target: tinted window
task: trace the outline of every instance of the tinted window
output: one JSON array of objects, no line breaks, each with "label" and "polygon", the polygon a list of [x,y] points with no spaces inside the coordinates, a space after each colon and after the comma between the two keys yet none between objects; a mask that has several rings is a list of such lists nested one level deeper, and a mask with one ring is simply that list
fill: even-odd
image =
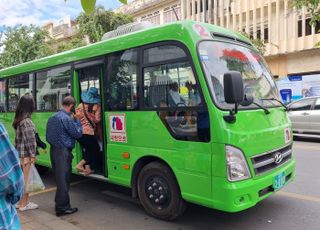
[{"label": "tinted window", "polygon": [[143,89],[144,107],[151,109],[155,109],[160,119],[171,135],[173,137],[178,140],[191,141],[206,142],[210,141],[210,132],[209,115],[207,109],[202,101],[199,84],[197,82],[190,63],[184,51],[179,47],[172,45],[162,46],[149,49],[144,53],[144,60],[157,62],[161,61],[161,64],[157,65],[148,66],[143,69]]},{"label": "tinted window", "polygon": [[106,107],[110,110],[132,110],[138,107],[137,98],[137,64],[138,66],[137,57],[137,50],[132,49],[120,52],[114,54],[109,57],[108,66],[108,74],[107,78]]},{"label": "tinted window", "polygon": [[66,96],[71,94],[71,71],[70,66],[60,67],[36,73],[36,89],[37,87],[36,95],[37,107],[36,105],[37,110],[44,111],[58,110],[61,106],[62,102],[62,99]]},{"label": "tinted window", "polygon": [[292,104],[290,107],[290,110],[295,111],[310,110],[314,100],[312,99],[305,99],[307,100],[302,100]]},{"label": "tinted window", "polygon": [[32,74],[25,74],[27,75],[23,75],[11,78],[8,79],[9,101],[8,99],[9,105],[9,111],[15,111],[16,107],[21,96],[25,95],[26,94],[32,94],[33,83],[33,79]]},{"label": "tinted window", "polygon": [[144,63],[152,63],[174,59],[186,57],[186,55],[182,48],[172,45],[163,45],[165,46],[152,47],[154,48],[146,49],[144,52]]},{"label": "tinted window", "polygon": [[314,110],[320,110],[320,99],[319,97],[316,101],[314,108]]},{"label": "tinted window", "polygon": [[199,87],[195,80],[192,69],[189,62],[179,62],[177,63],[173,63],[150,67],[144,68],[144,103],[145,107],[166,107],[197,106],[201,104],[201,99],[199,91]]},{"label": "tinted window", "polygon": [[100,93],[100,86],[99,82],[100,72],[100,66],[94,66],[92,67],[88,67],[78,70],[79,81],[80,83],[81,92],[87,92],[87,91],[90,87],[94,87],[98,89],[99,95]]},{"label": "tinted window", "polygon": [[0,80],[0,112],[5,112],[7,110],[6,105],[6,81],[4,80]]}]

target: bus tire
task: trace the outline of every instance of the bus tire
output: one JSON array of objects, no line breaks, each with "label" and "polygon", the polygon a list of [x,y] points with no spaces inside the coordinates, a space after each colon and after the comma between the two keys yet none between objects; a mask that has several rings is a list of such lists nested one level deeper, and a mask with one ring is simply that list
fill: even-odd
[{"label": "bus tire", "polygon": [[144,208],[147,213],[152,216],[164,220],[173,220],[177,218],[182,215],[185,210],[186,206],[185,201],[181,198],[180,190],[174,175],[169,167],[159,162],[152,162],[143,167],[138,177],[137,189],[140,201]]}]

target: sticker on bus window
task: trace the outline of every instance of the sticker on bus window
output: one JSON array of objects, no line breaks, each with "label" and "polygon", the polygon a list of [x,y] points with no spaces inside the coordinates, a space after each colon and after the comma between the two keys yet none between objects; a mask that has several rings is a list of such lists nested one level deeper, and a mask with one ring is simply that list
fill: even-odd
[{"label": "sticker on bus window", "polygon": [[115,142],[121,142],[126,143],[127,141],[126,127],[126,123],[125,114],[111,114],[113,115],[109,115],[109,119],[110,141]]},{"label": "sticker on bus window", "polygon": [[284,134],[285,144],[286,144],[290,143],[291,139],[291,135],[290,128],[285,128],[284,130]]}]

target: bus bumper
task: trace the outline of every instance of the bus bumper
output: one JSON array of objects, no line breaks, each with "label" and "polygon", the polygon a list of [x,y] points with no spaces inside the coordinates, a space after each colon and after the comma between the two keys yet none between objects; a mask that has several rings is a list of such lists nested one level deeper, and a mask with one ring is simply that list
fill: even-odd
[{"label": "bus bumper", "polygon": [[280,167],[264,174],[258,176],[254,176],[253,178],[238,182],[228,182],[226,178],[213,178],[213,199],[212,208],[228,212],[238,212],[249,208],[256,205],[260,201],[264,199],[274,193],[273,184],[276,176],[284,172],[285,172],[286,181],[284,187],[295,178],[295,165],[296,163],[294,159],[291,160]]}]

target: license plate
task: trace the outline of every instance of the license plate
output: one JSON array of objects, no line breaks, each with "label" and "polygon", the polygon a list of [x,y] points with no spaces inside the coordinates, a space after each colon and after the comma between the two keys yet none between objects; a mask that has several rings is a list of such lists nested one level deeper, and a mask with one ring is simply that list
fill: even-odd
[{"label": "license plate", "polygon": [[281,173],[276,176],[275,176],[274,180],[274,184],[273,185],[274,191],[276,191],[282,188],[284,185],[286,181],[286,179],[285,172],[283,172]]}]

